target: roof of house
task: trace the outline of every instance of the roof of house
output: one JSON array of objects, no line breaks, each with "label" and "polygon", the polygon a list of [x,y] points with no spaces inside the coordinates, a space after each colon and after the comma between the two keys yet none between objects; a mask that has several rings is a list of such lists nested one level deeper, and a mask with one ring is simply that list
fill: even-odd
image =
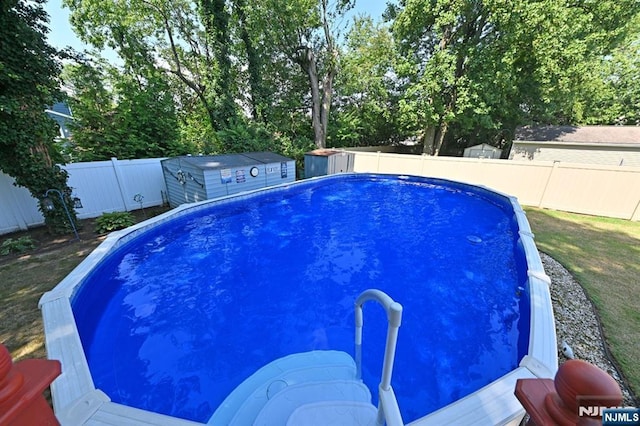
[{"label": "roof of house", "polygon": [[582,127],[568,126],[526,126],[517,128],[514,141],[559,142],[573,144],[634,145],[640,146],[640,126],[586,126]]}]

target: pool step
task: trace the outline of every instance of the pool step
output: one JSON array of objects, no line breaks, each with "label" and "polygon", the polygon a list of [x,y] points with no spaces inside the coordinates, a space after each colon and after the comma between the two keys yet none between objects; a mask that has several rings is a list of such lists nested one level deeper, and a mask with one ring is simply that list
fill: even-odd
[{"label": "pool step", "polygon": [[311,382],[348,380],[355,380],[356,374],[356,368],[354,360],[349,354],[339,351],[312,351],[290,355],[276,360],[259,369],[231,392],[208,421],[207,425],[248,425],[253,423],[265,404],[279,392],[288,387],[302,383]]},{"label": "pool step", "polygon": [[288,426],[342,426],[346,425],[355,426],[367,426],[376,424],[377,416],[377,411],[376,407],[369,403],[363,403],[343,401],[326,401],[322,402],[308,404],[301,406],[295,410],[289,418],[286,424]]},{"label": "pool step", "polygon": [[267,402],[257,416],[253,424],[255,426],[288,425],[356,425],[374,425],[377,414],[377,408],[371,404],[371,395],[368,388],[359,380],[336,380],[334,381],[309,382],[292,385],[279,392]]}]

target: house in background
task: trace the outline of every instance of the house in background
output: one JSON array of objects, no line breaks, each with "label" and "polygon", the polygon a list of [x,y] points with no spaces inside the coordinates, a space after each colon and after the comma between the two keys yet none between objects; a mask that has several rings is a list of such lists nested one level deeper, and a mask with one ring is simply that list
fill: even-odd
[{"label": "house in background", "polygon": [[59,130],[59,137],[63,139],[70,138],[71,132],[68,125],[73,119],[71,111],[69,106],[64,102],[59,102],[48,108],[44,111],[58,124]]},{"label": "house in background", "polygon": [[509,160],[552,161],[556,161],[613,166],[629,166],[640,167],[640,127],[632,126],[586,126],[582,127],[566,126],[527,126],[518,128],[509,155]]}]

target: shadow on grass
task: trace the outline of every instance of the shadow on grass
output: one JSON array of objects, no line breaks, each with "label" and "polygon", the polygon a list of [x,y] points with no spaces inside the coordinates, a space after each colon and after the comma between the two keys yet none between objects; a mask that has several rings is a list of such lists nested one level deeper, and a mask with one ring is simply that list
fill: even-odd
[{"label": "shadow on grass", "polygon": [[[49,235],[44,227],[39,227],[28,230],[0,236],[0,242],[8,238],[17,238],[27,235],[37,242],[37,248],[26,253],[0,257],[0,298],[2,305],[0,309],[0,341],[7,347],[15,361],[27,358],[45,358],[44,335],[41,313],[38,307],[38,302],[42,294],[52,289],[106,238],[95,233],[95,219],[86,219],[81,221],[80,233],[80,241],[74,239],[74,235]],[[131,212],[138,222],[169,210],[164,207],[155,207]]]},{"label": "shadow on grass", "polygon": [[614,219],[589,216],[531,208],[526,208],[527,216],[535,236],[536,244],[540,250],[552,256],[574,275],[582,285],[593,302],[600,317],[608,347],[622,371],[636,396],[640,393],[640,297],[640,223]]},{"label": "shadow on grass", "polygon": [[45,358],[46,354],[44,346],[43,325],[40,311],[38,307],[38,302],[42,294],[52,289],[70,272],[101,242],[97,240],[74,242],[40,255],[25,256],[10,263],[0,265],[0,298],[3,304],[0,314],[0,340],[8,349],[15,360],[27,358]]}]

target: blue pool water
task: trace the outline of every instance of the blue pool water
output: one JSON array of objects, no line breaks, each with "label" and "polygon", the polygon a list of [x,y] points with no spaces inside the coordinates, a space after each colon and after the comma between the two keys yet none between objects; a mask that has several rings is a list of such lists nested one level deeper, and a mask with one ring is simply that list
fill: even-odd
[{"label": "blue pool water", "polygon": [[[205,423],[228,394],[257,369],[275,359],[292,353],[326,349],[341,350],[353,354],[354,324],[353,304],[357,295],[367,288],[380,288],[404,306],[392,383],[405,421],[412,421],[471,393],[514,369],[526,351],[529,326],[525,260],[518,246],[512,207],[506,198],[481,189],[439,180],[368,175],[348,175],[343,178],[287,187],[213,205],[160,224],[118,248],[94,269],[73,298],[73,311],[95,385],[115,402]],[[370,303],[364,306],[364,381],[374,392],[380,379],[387,319],[381,307]]]}]

